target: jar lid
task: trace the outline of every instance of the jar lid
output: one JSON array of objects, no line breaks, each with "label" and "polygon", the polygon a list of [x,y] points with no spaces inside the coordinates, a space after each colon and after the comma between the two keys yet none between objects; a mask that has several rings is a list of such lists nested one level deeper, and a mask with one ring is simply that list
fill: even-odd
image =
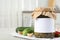
[{"label": "jar lid", "polygon": [[[42,18],[50,18],[48,17],[55,19],[56,19],[56,14],[53,8],[38,8],[34,10],[32,14],[33,19],[44,17]],[[42,15],[42,16],[41,17],[41,15]],[[44,15],[44,16],[43,17],[43,15]]]}]

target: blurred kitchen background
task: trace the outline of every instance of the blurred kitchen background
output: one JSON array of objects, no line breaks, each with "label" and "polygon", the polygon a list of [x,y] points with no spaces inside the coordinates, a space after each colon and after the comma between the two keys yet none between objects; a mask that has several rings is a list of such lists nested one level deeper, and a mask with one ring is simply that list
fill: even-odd
[{"label": "blurred kitchen background", "polygon": [[[34,9],[38,7],[47,7],[47,4],[48,0],[0,0],[0,40],[20,40],[17,38],[15,38],[10,35],[10,33],[15,32],[15,28],[21,26],[26,26],[24,27],[28,26],[32,26],[33,24],[33,23],[32,19],[31,14]],[[56,3],[55,8],[57,17],[56,24],[58,27],[60,24],[60,0],[56,0]]]}]

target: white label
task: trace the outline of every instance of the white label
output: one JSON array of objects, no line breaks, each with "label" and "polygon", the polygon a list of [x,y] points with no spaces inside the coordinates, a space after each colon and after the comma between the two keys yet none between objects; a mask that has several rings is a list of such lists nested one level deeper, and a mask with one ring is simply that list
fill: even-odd
[{"label": "white label", "polygon": [[55,32],[54,21],[54,19],[48,18],[39,18],[35,20],[34,27],[34,31],[40,33],[48,33]]}]

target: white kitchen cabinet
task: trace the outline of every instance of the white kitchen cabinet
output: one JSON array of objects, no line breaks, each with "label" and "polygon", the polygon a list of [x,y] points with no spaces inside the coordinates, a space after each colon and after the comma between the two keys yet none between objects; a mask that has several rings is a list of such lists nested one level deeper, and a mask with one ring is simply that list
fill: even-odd
[{"label": "white kitchen cabinet", "polygon": [[29,11],[33,10],[38,7],[47,7],[48,5],[48,0],[22,0],[22,10],[25,11]]},{"label": "white kitchen cabinet", "polygon": [[38,7],[48,7],[48,0],[38,0]]},{"label": "white kitchen cabinet", "polygon": [[32,10],[37,7],[37,4],[35,3],[39,3],[37,1],[39,0],[22,0],[22,10],[25,11],[23,10],[28,11]]}]

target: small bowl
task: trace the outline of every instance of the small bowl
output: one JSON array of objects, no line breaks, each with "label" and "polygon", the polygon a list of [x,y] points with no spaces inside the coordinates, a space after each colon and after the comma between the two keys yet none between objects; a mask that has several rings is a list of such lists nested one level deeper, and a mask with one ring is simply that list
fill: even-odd
[{"label": "small bowl", "polygon": [[27,33],[27,36],[32,37],[33,35],[33,33]]}]

